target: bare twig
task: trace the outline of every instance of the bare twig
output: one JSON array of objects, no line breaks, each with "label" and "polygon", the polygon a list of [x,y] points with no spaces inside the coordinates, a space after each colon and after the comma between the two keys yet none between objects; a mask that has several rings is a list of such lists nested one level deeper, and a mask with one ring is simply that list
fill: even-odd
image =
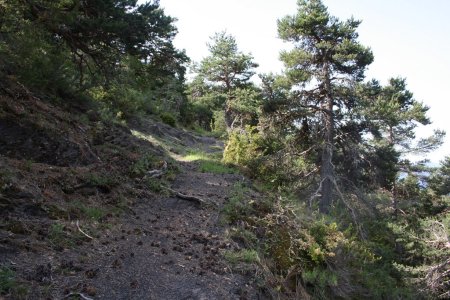
[{"label": "bare twig", "polygon": [[322,179],[320,183],[318,188],[314,194],[310,197],[309,202],[309,206],[311,209],[313,201],[313,200],[318,197],[320,196],[322,187],[322,184],[326,178]]},{"label": "bare twig", "polygon": [[450,274],[450,270],[449,268],[450,262],[450,258],[436,265],[428,268],[426,276],[424,278],[428,288],[435,292],[442,293],[438,297],[443,299],[447,299],[450,293],[448,289],[450,282],[449,278]]},{"label": "bare twig", "polygon": [[366,235],[362,227],[358,222],[356,214],[354,209],[346,200],[344,196],[340,190],[338,185],[335,179],[333,178],[332,177],[332,182],[341,200],[350,212],[354,223],[356,226],[356,228],[359,233],[361,238],[364,240],[366,239]]},{"label": "bare twig", "polygon": [[76,224],[76,225],[80,233],[81,233],[85,236],[90,239],[95,239],[89,235],[82,230],[79,225],[79,221],[77,219]]},{"label": "bare twig", "polygon": [[94,299],[87,296],[82,293],[74,293],[72,292],[68,294],[61,299],[63,299],[70,298],[68,297],[74,296],[78,296],[84,300],[92,300]]}]

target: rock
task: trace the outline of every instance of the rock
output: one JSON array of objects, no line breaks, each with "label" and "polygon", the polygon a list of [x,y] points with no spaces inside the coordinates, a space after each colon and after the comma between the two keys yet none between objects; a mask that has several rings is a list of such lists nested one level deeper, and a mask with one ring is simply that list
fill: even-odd
[{"label": "rock", "polygon": [[12,220],[7,224],[6,229],[15,234],[29,234],[30,232],[23,222],[16,220]]},{"label": "rock", "polygon": [[84,292],[90,296],[95,296],[97,292],[95,287],[94,287],[90,285],[89,285],[84,288]]},{"label": "rock", "polygon": [[32,185],[27,186],[23,185],[14,184],[9,188],[7,189],[5,195],[15,199],[29,199],[38,200],[42,199],[42,193],[40,188],[36,186]]},{"label": "rock", "polygon": [[86,277],[90,279],[91,279],[97,276],[97,274],[99,270],[98,268],[94,269],[90,269],[85,272]]}]

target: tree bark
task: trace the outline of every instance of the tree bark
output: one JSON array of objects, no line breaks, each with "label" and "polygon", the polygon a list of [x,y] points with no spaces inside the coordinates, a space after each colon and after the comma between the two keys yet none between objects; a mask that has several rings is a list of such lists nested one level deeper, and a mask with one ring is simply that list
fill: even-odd
[{"label": "tree bark", "polygon": [[326,93],[326,101],[324,107],[324,116],[325,126],[324,145],[322,150],[321,169],[321,184],[322,182],[321,198],[319,204],[319,211],[325,214],[329,213],[331,207],[332,199],[333,171],[332,159],[333,153],[334,127],[333,102],[329,72],[327,64],[324,68],[324,86]]},{"label": "tree bark", "polygon": [[232,93],[231,86],[230,84],[226,82],[227,90],[227,100],[225,104],[225,108],[224,115],[227,132],[231,132],[233,128],[234,120],[233,111],[231,107],[231,101],[233,101],[233,97]]},{"label": "tree bark", "polygon": [[230,108],[228,103],[227,102],[225,109],[225,122],[227,131],[230,132],[232,130],[233,124],[233,117],[231,108]]}]

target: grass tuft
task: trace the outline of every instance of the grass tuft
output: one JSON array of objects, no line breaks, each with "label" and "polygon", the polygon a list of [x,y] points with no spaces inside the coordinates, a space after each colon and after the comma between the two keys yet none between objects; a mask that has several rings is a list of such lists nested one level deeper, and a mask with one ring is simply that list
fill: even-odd
[{"label": "grass tuft", "polygon": [[199,162],[199,171],[204,173],[223,174],[235,174],[239,172],[237,169],[221,162],[222,154],[221,152],[206,153],[198,150],[193,150],[188,153],[183,159],[185,161],[192,162],[196,161]]},{"label": "grass tuft", "polygon": [[260,260],[259,256],[257,251],[252,249],[241,249],[243,250],[235,251],[228,251],[224,252],[224,257],[230,264],[235,265],[239,264],[240,263],[245,263],[249,264],[254,263],[258,263]]},{"label": "grass tuft", "polygon": [[223,174],[235,174],[239,172],[236,168],[230,167],[219,162],[211,161],[200,161],[199,171],[204,173]]}]

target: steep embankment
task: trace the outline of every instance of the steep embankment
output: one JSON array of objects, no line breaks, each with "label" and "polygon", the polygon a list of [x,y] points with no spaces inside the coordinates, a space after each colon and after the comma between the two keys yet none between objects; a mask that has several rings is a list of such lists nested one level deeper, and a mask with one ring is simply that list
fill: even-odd
[{"label": "steep embankment", "polygon": [[[237,250],[240,246],[227,236],[227,228],[222,221],[221,212],[237,182],[243,182],[245,178],[224,167],[219,170],[201,165],[208,160],[194,160],[196,154],[201,158],[218,156],[222,144],[211,138],[201,137],[149,120],[134,121],[128,127],[100,122],[95,112],[81,107],[64,110],[35,98],[24,88],[18,85],[2,87],[0,101],[0,298],[11,299],[75,298],[112,299],[251,299],[259,298],[251,277],[232,272],[228,262],[223,258],[225,253]],[[189,160],[186,154],[196,152]],[[205,202],[199,206],[198,199]]]}]

